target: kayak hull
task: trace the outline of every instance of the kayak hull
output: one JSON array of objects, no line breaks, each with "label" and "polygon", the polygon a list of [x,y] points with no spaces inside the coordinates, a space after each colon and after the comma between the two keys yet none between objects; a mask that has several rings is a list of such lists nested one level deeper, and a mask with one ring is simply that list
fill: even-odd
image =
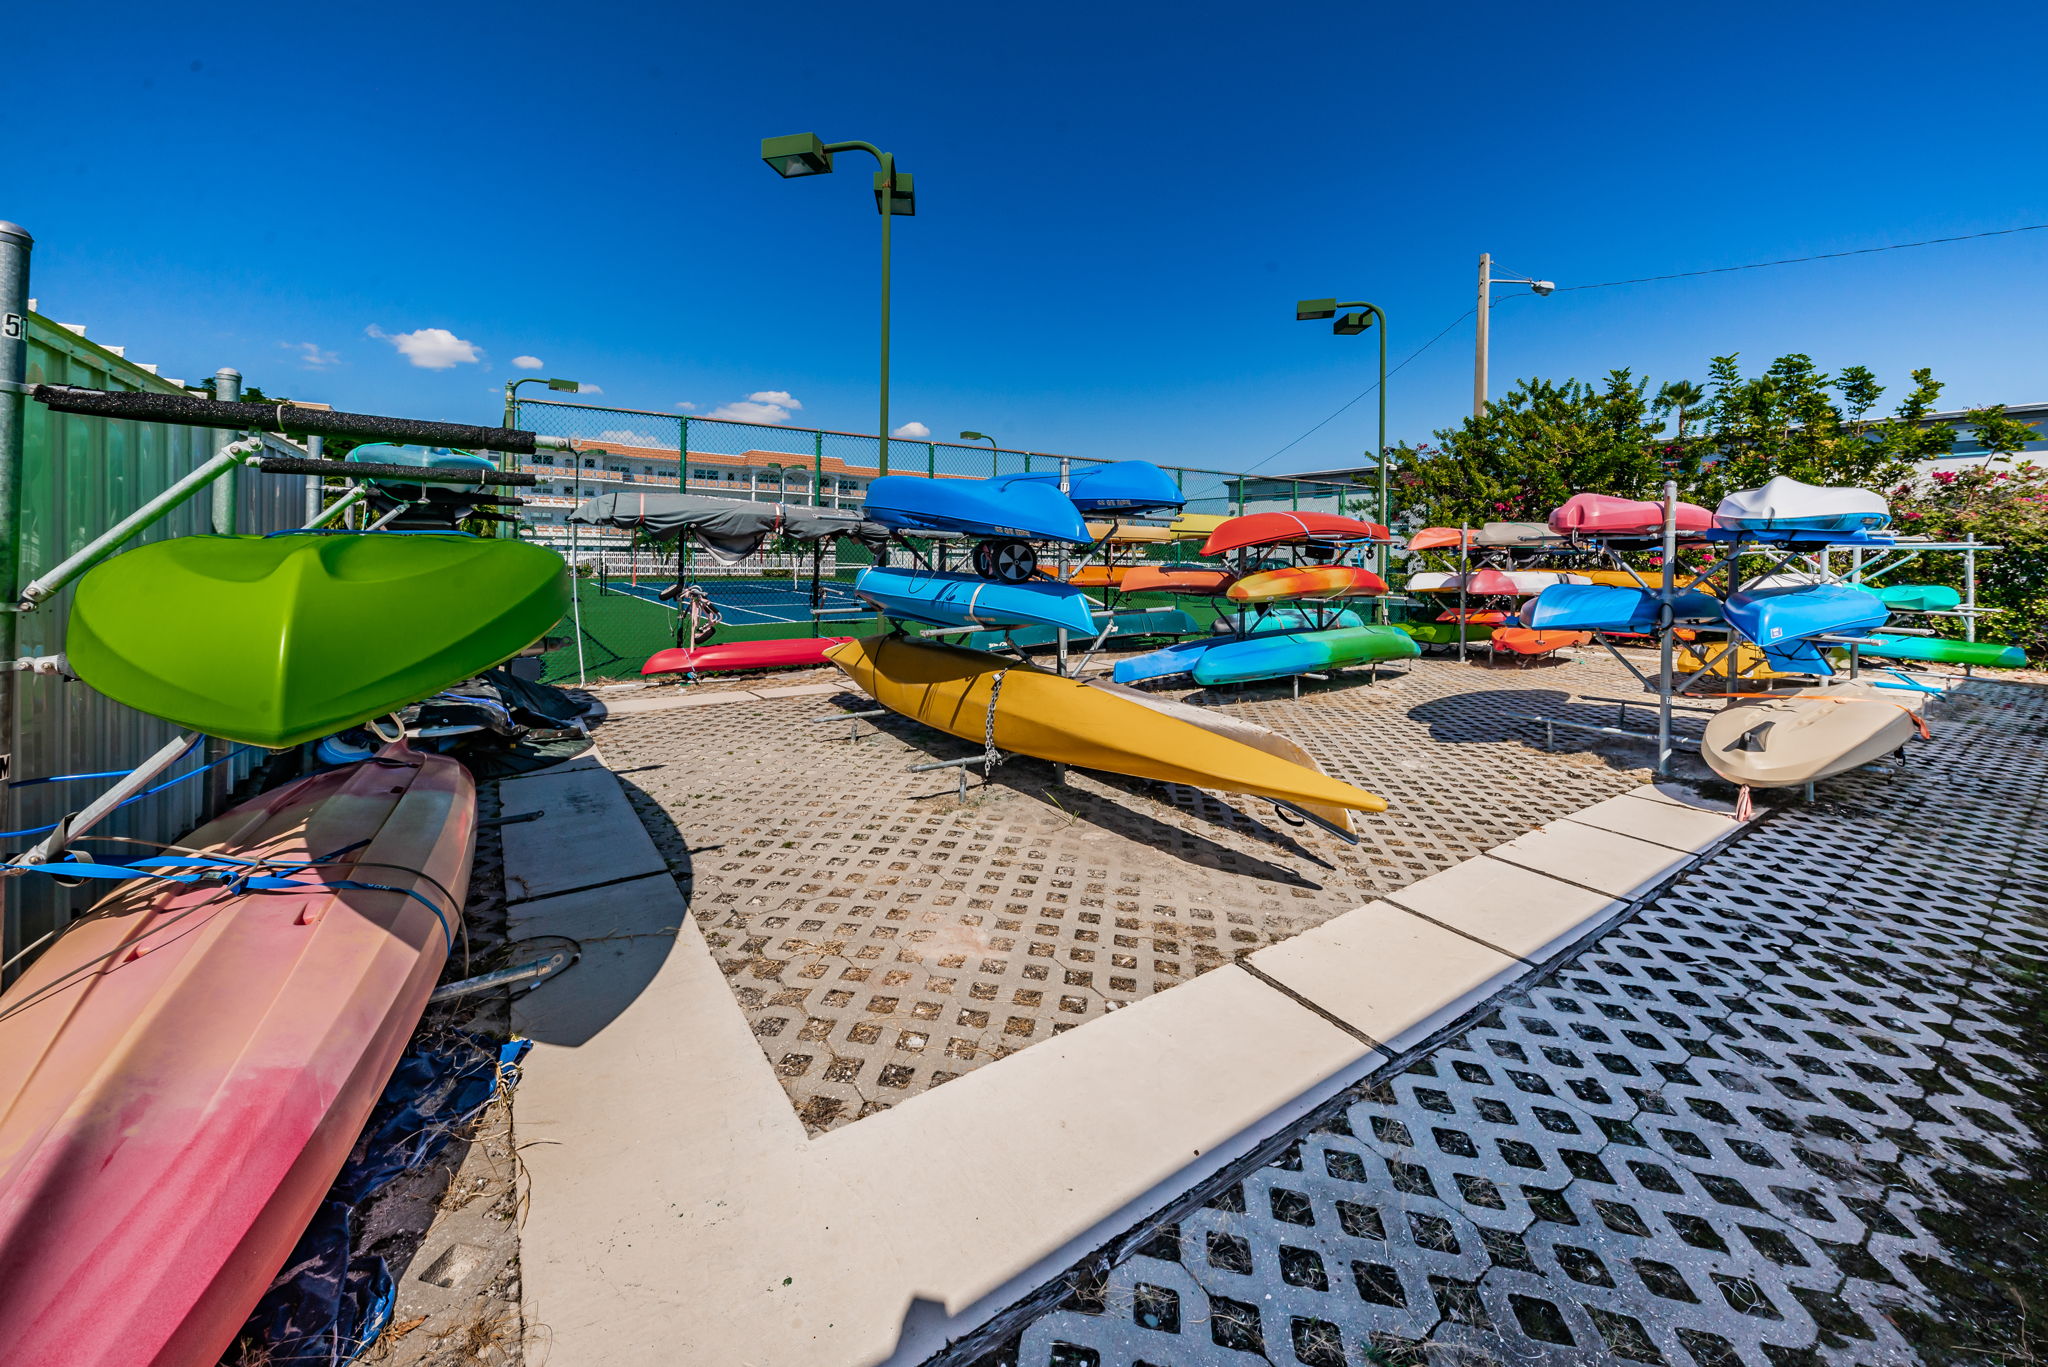
[{"label": "kayak hull", "polygon": [[1729,782],[1751,787],[1789,787],[1825,779],[1879,759],[1909,741],[1918,729],[1915,717],[1916,695],[1859,683],[1807,688],[1768,698],[1738,700],[1709,720],[1702,738],[1701,755],[1710,768]]},{"label": "kayak hull", "polygon": [[1215,596],[1225,593],[1235,581],[1236,576],[1228,570],[1197,568],[1173,568],[1141,565],[1132,567],[1124,577],[1121,587],[1125,593],[1165,593],[1201,596]]},{"label": "kayak hull", "polygon": [[1271,545],[1387,539],[1390,534],[1384,526],[1330,513],[1304,511],[1254,513],[1228,519],[1212,531],[1202,547],[1201,554],[1212,556],[1254,547]]},{"label": "kayak hull", "polygon": [[[1646,633],[1657,626],[1662,605],[1655,590],[1565,584],[1547,588],[1522,612],[1528,626],[1540,630],[1586,630]],[[1695,591],[1677,593],[1672,604],[1674,621],[1717,621],[1723,615],[1720,601]]]},{"label": "kayak hull", "polygon": [[1858,488],[1812,486],[1787,476],[1777,476],[1758,488],[1729,494],[1715,509],[1714,522],[1720,529],[1750,532],[1868,532],[1888,527],[1891,518],[1888,500],[1878,493]]},{"label": "kayak hull", "polygon": [[1893,636],[1880,633],[1869,638],[1879,644],[1862,644],[1857,649],[1862,656],[2011,669],[2026,668],[2027,660],[2022,647],[1991,642],[1969,642],[1936,638]]},{"label": "kayak hull", "polygon": [[987,654],[898,637],[857,638],[833,651],[831,661],[883,707],[979,746],[991,734],[997,748],[1037,758],[1145,779],[1300,803],[1372,812],[1386,809],[1382,798],[1281,757],[1200,728],[1084,682]]},{"label": "kayak hull", "polygon": [[[1548,525],[1551,530],[1592,535],[1645,536],[1661,533],[1665,524],[1665,509],[1662,502],[1633,500],[1582,492],[1573,496],[1550,514]],[[1680,533],[1706,531],[1714,527],[1714,515],[1699,505],[1679,501],[1676,506],[1676,527]]]},{"label": "kayak hull", "polygon": [[[1175,480],[1156,465],[1143,461],[1123,461],[1072,467],[1067,477],[1066,497],[1081,511],[1101,514],[1134,513],[1181,508],[1187,500]],[[990,482],[1014,488],[1022,484],[1050,485],[1056,492],[1061,475],[1054,473],[1002,476]]]},{"label": "kayak hull", "polygon": [[567,569],[559,554],[528,542],[450,534],[376,533],[292,534],[273,536],[193,536],[141,545],[91,569],[78,584],[68,631],[66,653],[77,676],[108,697],[176,724],[238,742],[277,749],[324,736],[396,710],[513,657],[560,620],[570,601]]},{"label": "kayak hull", "polygon": [[981,627],[1044,626],[1092,636],[1095,630],[1092,614],[1095,603],[1076,587],[1044,581],[1005,584],[964,573],[873,567],[863,570],[853,585],[853,594],[891,616],[941,626]]},{"label": "kayak hull", "polygon": [[884,475],[869,482],[862,510],[868,519],[895,530],[952,532],[979,537],[1064,541],[1083,545],[1091,540],[1079,509],[1055,485],[1011,479],[940,479],[915,476]]},{"label": "kayak hull", "polygon": [[81,1367],[214,1367],[323,1200],[414,1028],[442,966],[468,881],[475,828],[474,787],[455,760],[392,746],[364,764],[326,772],[259,796],[192,833],[182,844],[241,858],[304,860],[368,842],[326,875],[416,890],[446,916],[397,891],[256,892],[225,898],[218,885],[125,884],[57,940],[0,999],[0,1337],[11,1360]]},{"label": "kayak hull", "polygon": [[851,638],[843,637],[821,637],[772,640],[726,642],[691,648],[675,648],[658,652],[647,660],[641,671],[643,676],[682,672],[703,673],[814,666],[825,663],[825,651]]},{"label": "kayak hull", "polygon": [[1502,627],[1493,632],[1490,643],[1495,652],[1503,651],[1522,656],[1537,656],[1588,644],[1592,638],[1591,633],[1579,631],[1538,630],[1526,627]]},{"label": "kayak hull", "polygon": [[1961,594],[1953,588],[1937,585],[1896,585],[1881,587],[1876,590],[1887,607],[1895,611],[1938,612],[1954,610],[1961,605]]},{"label": "kayak hull", "polygon": [[1400,630],[1422,645],[1444,646],[1457,644],[1461,639],[1467,643],[1484,642],[1489,640],[1496,628],[1493,624],[1475,622],[1434,621],[1430,622],[1407,622],[1398,624]]},{"label": "kayak hull", "polygon": [[1775,669],[1826,674],[1832,670],[1810,637],[1825,634],[1859,635],[1883,624],[1890,614],[1879,596],[1866,590],[1835,583],[1753,591],[1747,590],[1731,594],[1725,605],[1725,620],[1763,650]]},{"label": "kayak hull", "polygon": [[[1178,609],[1140,609],[1115,612],[1097,612],[1090,632],[1086,638],[1070,636],[1070,644],[1078,648],[1086,646],[1109,625],[1108,638],[1187,635],[1199,629],[1193,617]],[[957,638],[953,643],[967,648],[992,650],[1008,646],[1028,648],[1052,645],[1057,642],[1057,629],[1044,627],[1019,627],[975,632]]]},{"label": "kayak hull", "polygon": [[1196,683],[1205,687],[1290,677],[1305,673],[1391,659],[1417,658],[1421,650],[1413,638],[1393,626],[1362,626],[1251,637],[1221,643],[1194,659],[1189,671]]},{"label": "kayak hull", "polygon": [[1381,596],[1388,591],[1384,580],[1370,570],[1354,566],[1332,565],[1328,566],[1303,566],[1264,571],[1246,576],[1228,587],[1227,596],[1233,602],[1253,603],[1308,599]]}]

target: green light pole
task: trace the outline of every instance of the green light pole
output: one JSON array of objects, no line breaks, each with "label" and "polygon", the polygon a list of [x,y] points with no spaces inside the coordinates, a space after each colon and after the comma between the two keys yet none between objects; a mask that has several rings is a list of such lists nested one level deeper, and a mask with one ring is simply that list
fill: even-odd
[{"label": "green light pole", "polygon": [[[1297,321],[1334,319],[1333,334],[1341,336],[1359,335],[1378,323],[1378,443],[1376,451],[1378,522],[1384,526],[1388,521],[1387,437],[1386,428],[1387,397],[1386,392],[1388,346],[1386,314],[1377,306],[1365,301],[1340,302],[1334,299],[1298,300],[1296,312]],[[1383,544],[1378,557],[1380,575],[1384,578],[1389,568],[1389,548]],[[1383,622],[1387,611],[1383,600],[1378,614]],[[1358,310],[1339,315],[1339,310]]]},{"label": "green light pole", "polygon": [[995,438],[987,434],[975,431],[963,431],[958,434],[962,440],[987,441],[990,446],[992,458],[992,474],[1000,474],[999,463],[999,454]]},{"label": "green light pole", "polygon": [[556,378],[526,377],[509,381],[505,384],[505,401],[502,425],[508,429],[513,427],[516,421],[516,390],[521,385],[529,383],[545,383],[550,390],[573,393],[580,392],[580,382]]},{"label": "green light pole", "polygon": [[889,473],[889,457],[891,224],[895,215],[915,215],[914,183],[910,173],[897,171],[894,156],[862,141],[823,143],[813,132],[763,139],[760,157],[783,178],[791,178],[832,173],[834,153],[863,150],[875,157],[881,169],[875,174],[873,182],[877,208],[882,220],[880,318],[880,398],[878,475]]}]

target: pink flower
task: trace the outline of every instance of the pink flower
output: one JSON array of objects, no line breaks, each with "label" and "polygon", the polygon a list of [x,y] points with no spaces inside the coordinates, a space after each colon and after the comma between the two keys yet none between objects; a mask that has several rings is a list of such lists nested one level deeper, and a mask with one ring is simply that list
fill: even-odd
[{"label": "pink flower", "polygon": [[1909,512],[1905,515],[1910,519],[1918,520],[1922,518],[1922,514],[1918,512]]}]

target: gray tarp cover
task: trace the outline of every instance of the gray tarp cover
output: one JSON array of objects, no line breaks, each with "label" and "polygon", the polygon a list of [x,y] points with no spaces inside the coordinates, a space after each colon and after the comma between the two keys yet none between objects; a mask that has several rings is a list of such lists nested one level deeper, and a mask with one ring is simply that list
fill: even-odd
[{"label": "gray tarp cover", "polygon": [[641,530],[654,539],[668,540],[689,533],[719,560],[730,563],[754,554],[770,536],[780,535],[804,542],[844,535],[876,548],[888,541],[888,530],[852,511],[661,492],[637,493],[615,492],[582,502],[569,516],[572,522]]}]

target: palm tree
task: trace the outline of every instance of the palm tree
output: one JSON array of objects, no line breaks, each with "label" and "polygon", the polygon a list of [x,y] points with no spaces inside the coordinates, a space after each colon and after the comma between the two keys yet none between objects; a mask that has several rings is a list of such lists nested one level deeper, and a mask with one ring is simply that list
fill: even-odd
[{"label": "palm tree", "polygon": [[1702,386],[1693,381],[1672,381],[1661,386],[1654,402],[1654,409],[1660,413],[1676,410],[1677,438],[1682,441],[1686,435],[1686,425],[1689,414],[1696,412],[1706,401],[1706,392]]}]

